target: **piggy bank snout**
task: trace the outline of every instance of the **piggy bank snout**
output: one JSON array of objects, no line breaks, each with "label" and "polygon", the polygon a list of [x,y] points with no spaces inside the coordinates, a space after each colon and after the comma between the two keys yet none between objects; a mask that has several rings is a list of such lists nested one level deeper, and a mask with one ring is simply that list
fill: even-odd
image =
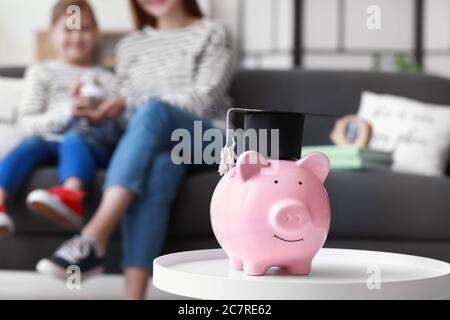
[{"label": "piggy bank snout", "polygon": [[278,236],[284,235],[288,237],[291,236],[298,236],[303,228],[310,223],[310,213],[308,209],[302,202],[294,200],[283,200],[277,202],[271,206],[269,213],[269,222],[272,227],[275,231]]}]

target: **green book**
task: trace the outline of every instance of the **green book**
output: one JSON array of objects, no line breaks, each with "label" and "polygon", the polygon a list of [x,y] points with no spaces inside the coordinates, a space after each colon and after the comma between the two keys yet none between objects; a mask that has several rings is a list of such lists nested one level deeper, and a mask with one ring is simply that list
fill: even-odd
[{"label": "green book", "polygon": [[361,150],[353,146],[342,146],[326,145],[324,146],[306,146],[302,148],[302,156],[303,156],[311,152],[318,151],[323,153],[329,157],[332,170],[333,169],[352,169],[375,168],[390,168],[392,161],[392,154],[390,153],[375,151],[367,149]]}]

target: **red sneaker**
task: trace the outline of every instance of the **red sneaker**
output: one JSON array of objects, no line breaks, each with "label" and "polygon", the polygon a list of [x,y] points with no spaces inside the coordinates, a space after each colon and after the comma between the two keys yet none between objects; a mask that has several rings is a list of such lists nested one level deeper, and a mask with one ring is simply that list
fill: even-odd
[{"label": "red sneaker", "polygon": [[12,235],[14,232],[14,225],[13,221],[6,212],[4,205],[0,205],[0,237],[4,237]]},{"label": "red sneaker", "polygon": [[27,198],[27,205],[33,212],[62,225],[70,229],[78,230],[81,228],[83,220],[84,212],[83,200],[86,195],[85,192],[73,191],[60,186],[56,186],[47,190],[39,189],[31,192]]}]

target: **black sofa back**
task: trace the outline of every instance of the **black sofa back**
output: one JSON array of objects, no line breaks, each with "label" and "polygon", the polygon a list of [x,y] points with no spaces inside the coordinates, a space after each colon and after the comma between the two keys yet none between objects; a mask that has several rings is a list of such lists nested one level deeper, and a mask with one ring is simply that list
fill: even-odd
[{"label": "black sofa back", "polygon": [[4,77],[17,78],[22,78],[24,74],[25,70],[23,67],[0,67],[0,76]]},{"label": "black sofa back", "polygon": [[[422,74],[351,71],[278,71],[269,70],[265,71],[244,71],[238,72],[232,85],[231,92],[236,107],[262,107],[292,111],[300,111],[341,116],[348,114],[355,113],[358,109],[361,92],[365,90],[380,93],[385,93],[407,97],[425,102],[446,105],[450,105],[450,81],[446,79]],[[333,126],[335,119],[331,118],[318,118],[314,117],[307,119],[305,126],[304,143],[308,145],[325,144],[330,143],[329,134]]]},{"label": "black sofa back", "polygon": [[[236,73],[230,91],[235,107],[256,108],[260,107],[290,111],[299,111],[340,116],[357,112],[361,93],[366,90],[378,93],[385,93],[407,97],[425,102],[450,106],[450,80],[430,75],[409,73],[398,73],[359,71],[315,71],[293,70],[286,71],[266,70],[243,70]],[[303,140],[305,145],[330,144],[329,136],[334,124],[335,118],[329,118],[313,117],[306,120]],[[25,69],[21,67],[0,68],[0,76],[11,77],[22,77]],[[446,172],[450,173],[450,164]]]}]

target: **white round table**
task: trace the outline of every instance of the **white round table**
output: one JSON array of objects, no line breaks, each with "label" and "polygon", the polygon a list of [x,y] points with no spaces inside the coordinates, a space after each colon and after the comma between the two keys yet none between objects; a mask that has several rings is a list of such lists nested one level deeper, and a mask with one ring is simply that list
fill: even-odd
[{"label": "white round table", "polygon": [[422,257],[373,251],[322,248],[313,260],[311,275],[295,276],[287,274],[285,270],[280,268],[271,268],[265,276],[247,276],[243,272],[231,269],[225,251],[218,249],[180,252],[159,257],[154,260],[153,275],[153,283],[157,288],[173,294],[202,299],[318,299],[450,299],[450,264],[442,261]]}]

